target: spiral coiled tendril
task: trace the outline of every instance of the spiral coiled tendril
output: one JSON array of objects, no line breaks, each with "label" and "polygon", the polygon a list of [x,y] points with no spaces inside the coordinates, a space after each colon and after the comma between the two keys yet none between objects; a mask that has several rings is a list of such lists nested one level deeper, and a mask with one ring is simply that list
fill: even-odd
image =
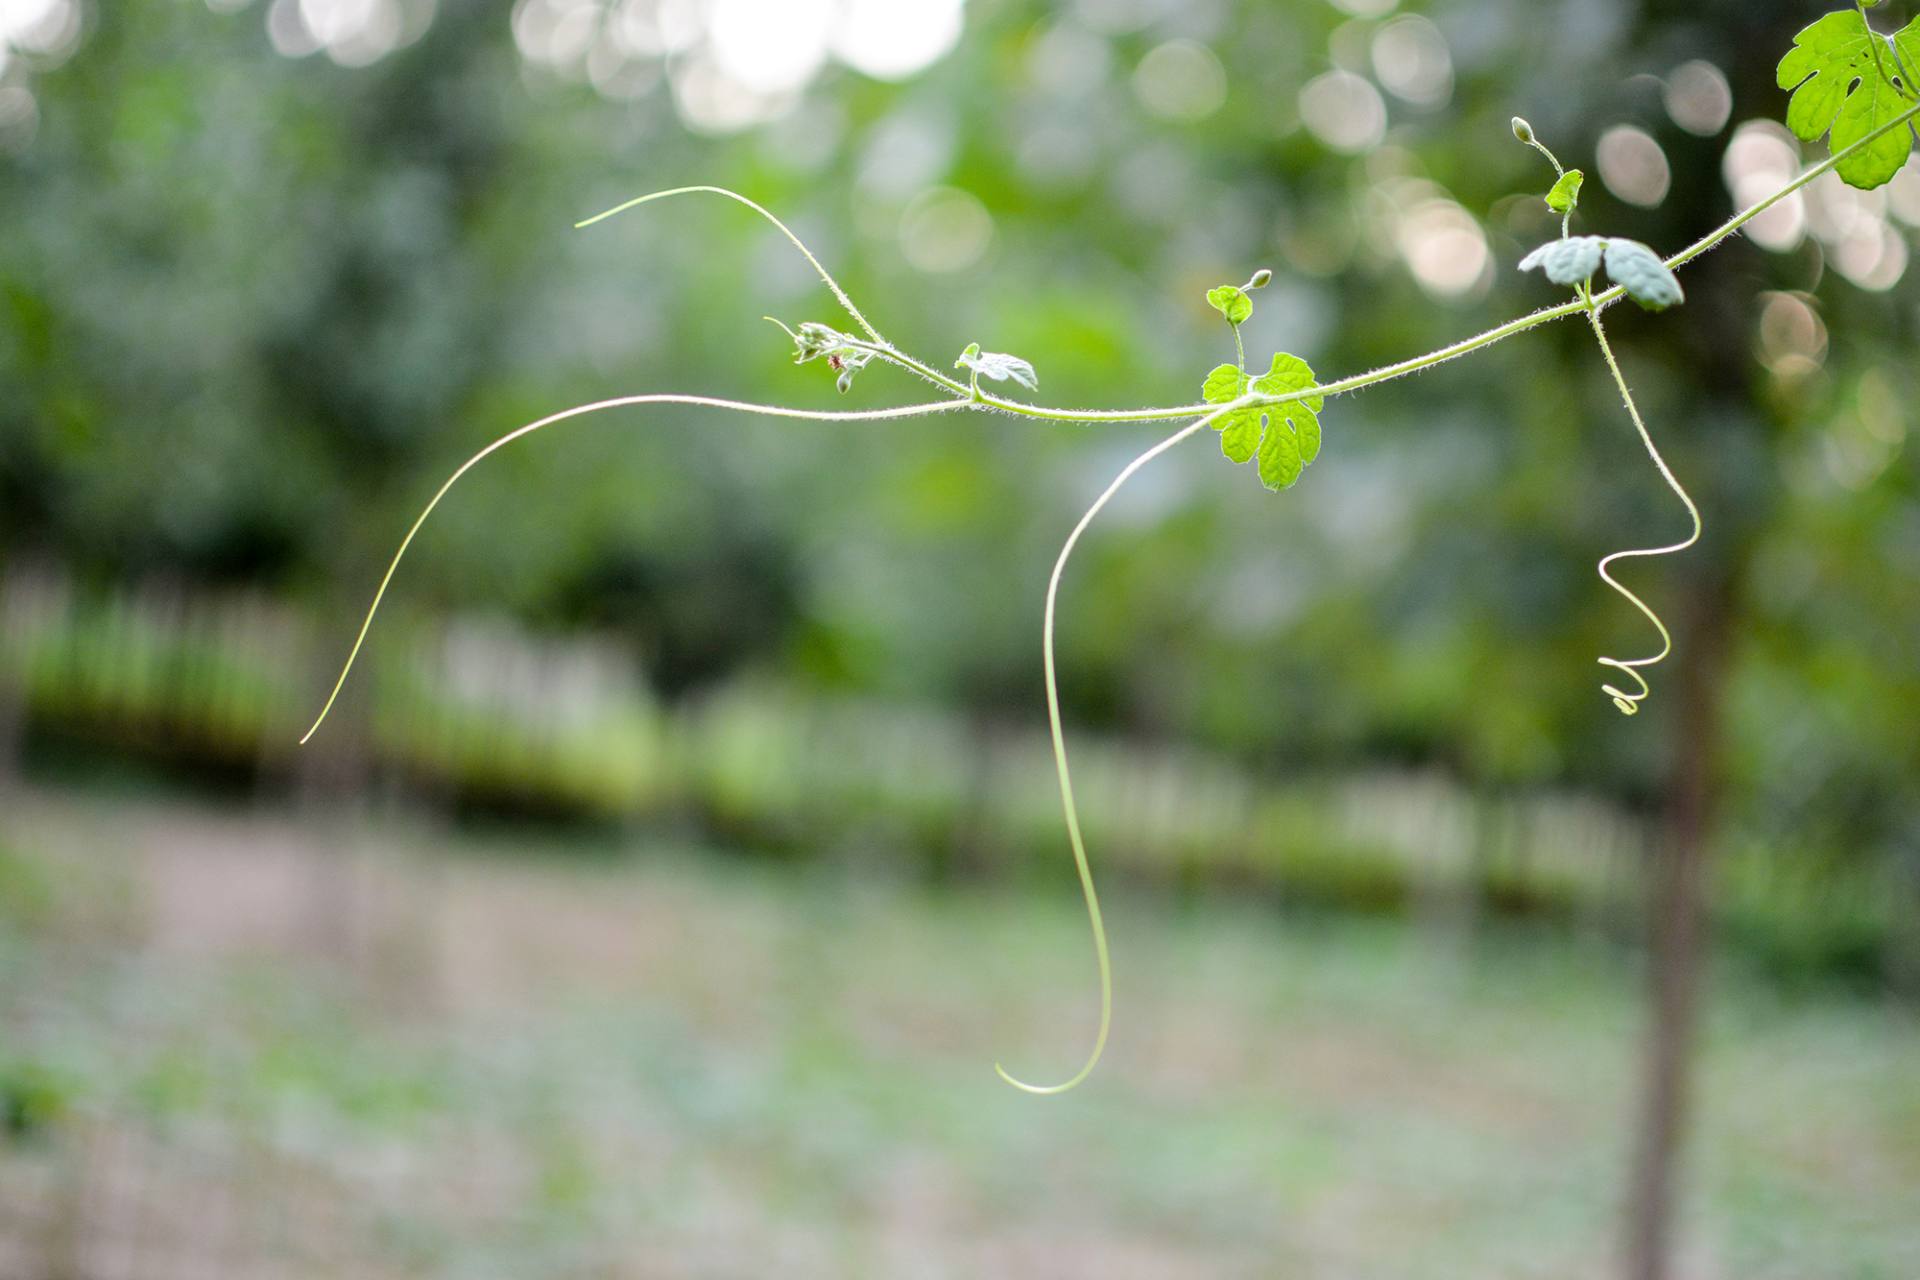
[{"label": "spiral coiled tendril", "polygon": [[1596,661],[1622,673],[1638,686],[1637,692],[1629,692],[1614,684],[1602,684],[1602,688],[1622,715],[1635,715],[1651,688],[1639,669],[1660,663],[1672,652],[1671,633],[1655,611],[1611,574],[1610,567],[1622,559],[1656,557],[1685,551],[1699,541],[1703,527],[1698,508],[1672,472],[1654,442],[1642,418],[1605,333],[1599,310],[1590,306],[1588,319],[1629,415],[1647,451],[1668,486],[1684,506],[1691,520],[1691,531],[1684,540],[1663,546],[1616,551],[1600,559],[1595,570],[1605,583],[1638,609],[1657,630],[1662,644],[1658,652],[1649,656],[1625,660],[1603,656]]}]

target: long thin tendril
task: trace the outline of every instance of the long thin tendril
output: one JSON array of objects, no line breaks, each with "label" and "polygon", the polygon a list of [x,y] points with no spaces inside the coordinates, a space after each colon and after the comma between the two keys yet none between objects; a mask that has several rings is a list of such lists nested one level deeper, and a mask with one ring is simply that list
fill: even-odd
[{"label": "long thin tendril", "polygon": [[694,395],[644,394],[619,397],[572,407],[524,425],[492,441],[461,464],[439,488],[409,528],[383,575],[347,658],[317,718],[298,741],[304,745],[327,719],[369,634],[374,618],[403,557],[423,525],[454,485],[478,463],[505,445],[559,422],[605,410],[643,405],[678,404],[817,421],[870,421],[910,417],[968,407],[964,401],[952,400],[873,410],[833,412],[807,410]]},{"label": "long thin tendril", "polygon": [[805,258],[852,319],[877,343],[889,347],[887,341],[867,319],[844,289],[802,240],[779,218],[751,198],[726,188],[708,185],[692,185],[658,191],[634,198],[574,224],[576,229],[583,229],[621,213],[648,203],[689,194],[712,194],[738,203],[752,210],[778,230]]},{"label": "long thin tendril", "polygon": [[1672,637],[1659,615],[1639,597],[1612,576],[1610,569],[1615,562],[1629,558],[1656,557],[1685,551],[1699,541],[1703,526],[1698,508],[1672,472],[1651,437],[1609,343],[1598,308],[1589,308],[1588,320],[1629,415],[1647,451],[1668,486],[1684,506],[1691,521],[1691,532],[1684,540],[1660,547],[1622,550],[1606,555],[1595,568],[1602,581],[1632,604],[1651,622],[1662,640],[1659,652],[1647,657],[1625,660],[1602,656],[1597,662],[1629,676],[1638,686],[1638,692],[1628,692],[1611,683],[1601,686],[1622,714],[1632,716],[1651,689],[1639,669],[1662,662],[1672,651]]},{"label": "long thin tendril", "polygon": [[1039,1095],[1059,1094],[1075,1087],[1090,1075],[1104,1052],[1111,1028],[1112,984],[1108,942],[1074,796],[1058,693],[1055,651],[1057,593],[1070,556],[1082,535],[1112,498],[1143,467],[1213,421],[1229,405],[1188,424],[1134,458],[1097,497],[1067,537],[1053,567],[1046,592],[1042,627],[1044,682],[1052,746],[1067,831],[1090,922],[1100,983],[1100,1013],[1097,1033],[1089,1055],[1077,1073],[1058,1085],[1038,1086],[1017,1079],[996,1062],[995,1070],[1005,1082],[1026,1092]]}]

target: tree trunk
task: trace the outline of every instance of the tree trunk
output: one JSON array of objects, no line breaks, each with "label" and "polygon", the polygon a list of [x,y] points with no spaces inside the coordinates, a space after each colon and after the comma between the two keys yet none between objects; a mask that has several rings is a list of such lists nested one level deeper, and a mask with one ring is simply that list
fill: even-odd
[{"label": "tree trunk", "polygon": [[1678,1164],[1688,1123],[1690,1072],[1697,1031],[1697,1001],[1705,947],[1706,866],[1713,824],[1723,691],[1733,611],[1725,582],[1704,590],[1692,612],[1677,676],[1677,739],[1674,788],[1667,833],[1650,870],[1648,907],[1650,1024],[1648,1031],[1626,1223],[1626,1274],[1629,1280],[1667,1280],[1671,1276]]}]

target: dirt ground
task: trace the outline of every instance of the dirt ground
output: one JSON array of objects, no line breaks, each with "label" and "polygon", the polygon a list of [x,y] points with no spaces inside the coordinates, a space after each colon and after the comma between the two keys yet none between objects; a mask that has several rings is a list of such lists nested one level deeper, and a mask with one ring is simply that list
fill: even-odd
[{"label": "dirt ground", "polygon": [[[0,1065],[14,1099],[44,1097],[0,1144],[0,1277],[713,1277],[1600,1277],[1609,1273],[1639,1019],[1634,958],[1602,943],[1489,931],[1455,947],[1396,923],[1288,917],[1245,902],[1113,902],[1118,1018],[1111,1057],[1084,1089],[1036,1100],[999,1085],[990,1064],[1041,1077],[1076,1065],[1092,1028],[1090,955],[1077,900],[902,884],[881,865],[774,866],[649,838],[457,833],[408,815],[266,812],[162,799],[34,790],[0,806]],[[1832,993],[1786,997],[1732,971],[1717,974],[1685,1208],[1686,1274],[1696,1280],[1912,1280],[1920,1258],[1920,1031],[1897,1009]]]}]

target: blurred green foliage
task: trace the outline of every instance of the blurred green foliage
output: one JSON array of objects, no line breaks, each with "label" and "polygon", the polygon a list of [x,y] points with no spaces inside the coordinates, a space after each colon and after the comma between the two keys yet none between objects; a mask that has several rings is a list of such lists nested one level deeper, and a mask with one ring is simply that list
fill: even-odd
[{"label": "blurred green foliage", "polygon": [[[1325,379],[1424,350],[1547,300],[1511,263],[1553,229],[1539,160],[1508,135],[1517,110],[1574,165],[1617,123],[1645,129],[1671,162],[1671,190],[1656,208],[1625,204],[1596,179],[1581,194],[1584,225],[1665,247],[1693,238],[1732,207],[1722,168],[1734,125],[1783,112],[1772,66],[1813,9],[1801,3],[1423,3],[1448,52],[1448,91],[1419,103],[1389,94],[1379,142],[1344,155],[1302,124],[1302,88],[1332,70],[1381,80],[1380,32],[1402,14],[1362,17],[1310,0],[1238,5],[975,0],[954,51],[898,85],[830,67],[772,124],[721,137],[683,128],[666,83],[625,101],[527,62],[501,9],[445,5],[419,41],[361,68],[276,54],[260,6],[140,5],[88,11],[79,45],[60,66],[8,65],[36,113],[0,165],[0,556],[52,558],[96,582],[158,577],[289,594],[337,619],[341,643],[406,522],[443,475],[482,442],[543,412],[609,394],[670,389],[819,405],[883,405],[917,392],[872,372],[843,399],[760,318],[839,320],[803,264],[744,210],[680,202],[574,234],[571,221],[640,191],[690,181],[736,186],[791,220],[895,340],[943,366],[970,341],[1032,359],[1050,403],[1123,405],[1188,401],[1225,342],[1204,288],[1271,265],[1248,346],[1300,352]],[[1632,650],[1642,624],[1591,576],[1596,556],[1680,520],[1641,456],[1584,333],[1566,325],[1342,403],[1312,478],[1279,499],[1242,484],[1198,441],[1143,476],[1090,538],[1062,600],[1063,690],[1072,724],[1138,737],[1195,739],[1276,774],[1385,763],[1433,765],[1488,787],[1576,786],[1651,807],[1680,750],[1663,691],[1629,724],[1600,696],[1595,654]],[[1082,504],[1155,428],[1067,428],[991,419],[829,427],[660,411],[580,421],[488,460],[430,524],[395,589],[419,609],[508,608],[535,626],[623,636],[669,700],[747,675],[808,691],[944,702],[971,716],[1032,721],[1040,708],[1037,618],[1045,565]],[[1812,238],[1783,253],[1737,242],[1687,268],[1688,305],[1665,317],[1619,316],[1615,341],[1651,421],[1705,510],[1706,544],[1633,579],[1679,628],[1677,663],[1726,664],[1730,837],[1815,866],[1865,866],[1912,903],[1920,871],[1920,508],[1913,457],[1914,277],[1873,292],[1828,272],[1830,252]],[[1407,267],[1404,213],[1442,199],[1484,225],[1486,281],[1454,297],[1431,293]],[[1675,125],[1662,80],[1697,58],[1726,73],[1733,116],[1704,135]],[[929,207],[991,219],[979,260],[947,273],[910,248]],[[1210,50],[1225,88],[1220,106],[1155,88],[1152,67],[1191,59]],[[1771,299],[1794,297],[1822,334],[1783,355],[1764,327]],[[1687,644],[1714,610],[1734,640],[1724,653]]]}]

